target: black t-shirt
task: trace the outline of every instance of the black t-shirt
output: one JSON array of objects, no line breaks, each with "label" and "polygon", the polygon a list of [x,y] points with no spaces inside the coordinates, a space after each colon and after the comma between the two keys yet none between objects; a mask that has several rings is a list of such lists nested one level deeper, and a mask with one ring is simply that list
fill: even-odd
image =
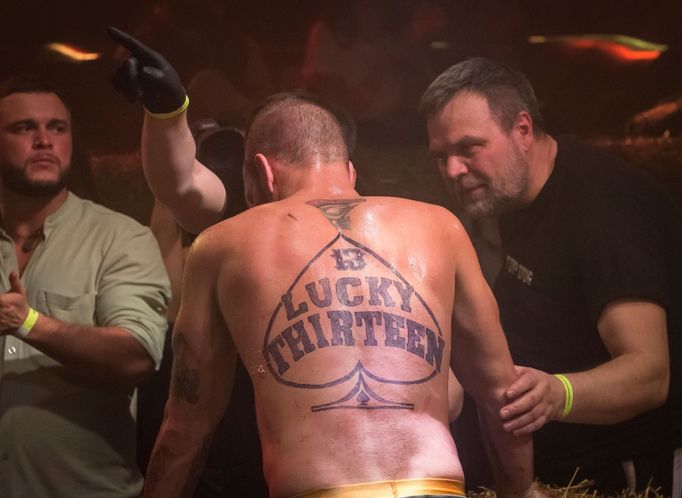
[{"label": "black t-shirt", "polygon": [[[682,245],[680,241],[680,222],[674,205],[652,179],[609,153],[593,149],[568,137],[560,137],[554,170],[536,200],[528,207],[505,215],[499,222],[505,262],[494,289],[500,307],[501,319],[515,363],[553,373],[587,370],[609,360],[610,356],[600,338],[597,328],[598,317],[609,302],[622,298],[635,298],[660,303],[668,312],[668,328],[672,357],[679,356],[680,304]],[[607,461],[620,460],[670,447],[675,438],[673,420],[680,420],[670,401],[666,407],[649,412],[626,423],[604,426],[551,422],[535,434],[536,469],[541,480],[548,482],[569,478],[576,466],[599,465]],[[679,375],[673,359],[671,399],[678,400]],[[542,476],[543,468],[564,468],[565,473]]]}]

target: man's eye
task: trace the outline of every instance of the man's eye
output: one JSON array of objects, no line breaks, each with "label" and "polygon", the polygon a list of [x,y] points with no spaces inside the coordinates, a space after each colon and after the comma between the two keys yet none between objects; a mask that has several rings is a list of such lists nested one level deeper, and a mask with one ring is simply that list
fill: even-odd
[{"label": "man's eye", "polygon": [[34,128],[33,127],[26,123],[20,123],[22,124],[18,124],[13,127],[12,128],[12,132],[15,133],[25,133],[32,130]]},{"label": "man's eye", "polygon": [[68,131],[68,127],[67,125],[62,123],[63,124],[55,124],[51,126],[52,131],[56,133],[64,133]]},{"label": "man's eye", "polygon": [[476,145],[467,145],[462,148],[461,152],[462,156],[466,157],[467,158],[471,158],[476,153],[477,147]]}]

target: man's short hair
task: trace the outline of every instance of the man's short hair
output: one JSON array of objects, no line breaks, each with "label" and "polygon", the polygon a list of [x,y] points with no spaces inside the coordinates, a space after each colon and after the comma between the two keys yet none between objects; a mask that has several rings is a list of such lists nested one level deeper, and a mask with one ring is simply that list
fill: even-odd
[{"label": "man's short hair", "polygon": [[341,111],[311,94],[304,92],[286,92],[272,95],[254,110],[248,122],[245,141],[246,161],[251,160],[255,154],[260,153],[273,156],[279,160],[292,164],[303,164],[312,160],[327,162],[341,161],[348,162],[349,150],[355,143],[355,129],[353,121]]},{"label": "man's short hair", "polygon": [[485,58],[471,58],[452,66],[435,79],[422,96],[420,107],[421,112],[428,118],[441,111],[453,97],[463,92],[469,92],[485,97],[493,115],[504,132],[510,132],[519,112],[526,111],[531,116],[535,133],[544,133],[545,126],[534,91],[525,75],[506,66]]},{"label": "man's short hair", "polygon": [[22,74],[8,78],[0,83],[0,99],[4,98],[17,93],[27,93],[31,94],[38,93],[51,93],[56,95],[70,112],[70,107],[64,97],[54,84],[49,82],[41,76],[32,74]]}]

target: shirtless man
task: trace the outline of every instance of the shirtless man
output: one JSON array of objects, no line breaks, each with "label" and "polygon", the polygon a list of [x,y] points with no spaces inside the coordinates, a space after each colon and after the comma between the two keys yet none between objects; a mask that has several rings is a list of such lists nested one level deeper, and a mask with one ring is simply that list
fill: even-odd
[{"label": "shirtless man", "polygon": [[497,317],[497,306],[482,276],[470,243],[457,219],[442,208],[403,199],[360,196],[354,189],[355,176],[338,122],[328,111],[303,97],[284,94],[273,97],[255,112],[247,132],[244,170],[246,198],[254,207],[203,232],[190,250],[183,285],[183,299],[173,338],[175,360],[171,391],[165,419],[152,456],[144,496],[189,496],[214,428],[228,404],[236,354],[245,362],[254,386],[265,473],[272,497],[354,497],[463,496],[463,477],[456,449],[448,428],[448,363],[451,356],[456,375],[478,401],[496,474],[498,496],[522,497],[532,489],[531,439],[504,432],[497,413],[505,401],[504,390],[517,378]]}]

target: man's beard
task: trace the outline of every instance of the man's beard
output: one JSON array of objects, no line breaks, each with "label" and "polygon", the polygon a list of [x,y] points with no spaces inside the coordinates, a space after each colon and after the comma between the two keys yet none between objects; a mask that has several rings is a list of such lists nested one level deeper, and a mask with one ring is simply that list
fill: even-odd
[{"label": "man's beard", "polygon": [[66,168],[60,168],[60,174],[57,179],[48,181],[34,180],[30,180],[26,175],[26,166],[23,168],[19,168],[5,164],[0,167],[0,178],[4,187],[13,193],[30,197],[50,197],[55,195],[62,191],[66,186],[71,168],[67,166]]},{"label": "man's beard", "polygon": [[488,180],[485,185],[486,192],[484,196],[475,200],[465,200],[455,186],[454,195],[465,215],[473,219],[478,219],[497,216],[509,210],[517,208],[521,205],[520,197],[522,192],[526,190],[529,181],[528,176],[528,164],[525,158],[521,155],[516,147],[512,144],[505,169],[497,176]]}]

